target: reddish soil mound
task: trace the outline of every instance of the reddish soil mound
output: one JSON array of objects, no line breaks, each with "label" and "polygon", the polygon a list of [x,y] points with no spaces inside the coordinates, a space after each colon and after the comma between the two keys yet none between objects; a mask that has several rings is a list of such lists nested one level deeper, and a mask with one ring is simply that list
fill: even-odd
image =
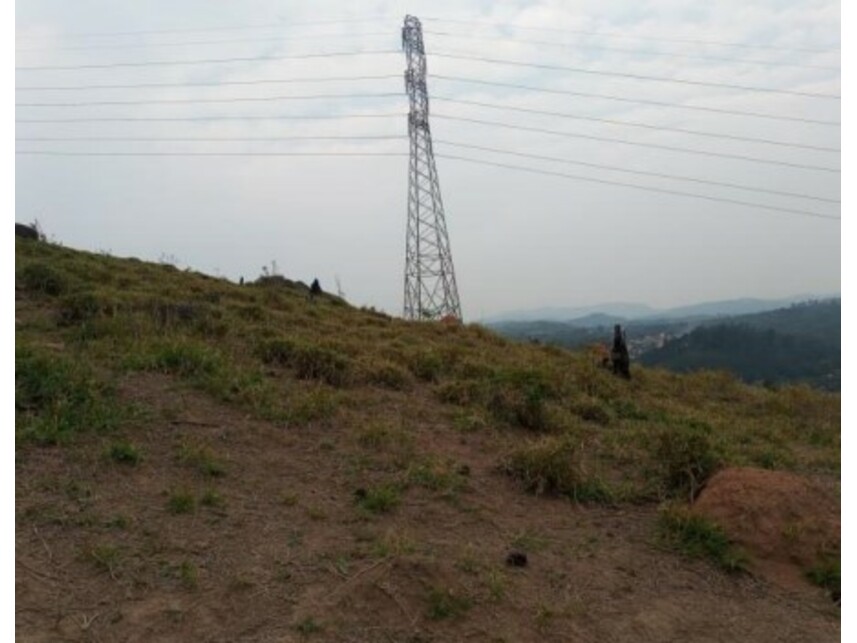
[{"label": "reddish soil mound", "polygon": [[790,587],[803,582],[805,571],[817,564],[820,552],[838,552],[840,544],[840,505],[834,495],[803,477],[792,473],[751,468],[729,468],[721,471],[711,478],[695,504],[694,511],[716,522],[726,533],[750,555],[752,568],[773,581]]}]

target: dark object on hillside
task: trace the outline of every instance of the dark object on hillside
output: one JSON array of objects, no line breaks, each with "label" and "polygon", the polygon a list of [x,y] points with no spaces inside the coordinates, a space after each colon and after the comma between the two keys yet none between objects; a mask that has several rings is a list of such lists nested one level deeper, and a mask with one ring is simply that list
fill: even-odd
[{"label": "dark object on hillside", "polygon": [[242,286],[244,285],[244,278],[242,275],[239,280],[239,285]]},{"label": "dark object on hillside", "polygon": [[315,296],[323,294],[323,292],[318,279],[314,279],[310,287],[310,295],[313,299]]},{"label": "dark object on hillside", "polygon": [[367,497],[367,491],[363,488],[359,488],[354,491],[354,496],[356,501],[359,502],[363,500]]},{"label": "dark object on hillside", "polygon": [[507,555],[506,560],[506,564],[510,566],[519,567],[526,567],[528,563],[527,555],[524,553],[519,551],[513,550]]},{"label": "dark object on hillside", "polygon": [[614,374],[620,375],[626,379],[630,379],[630,358],[627,346],[626,337],[624,332],[619,324],[614,325],[614,336],[611,354],[612,365]]},{"label": "dark object on hillside", "polygon": [[24,224],[16,223],[15,234],[17,236],[25,239],[40,240],[40,236],[38,231],[36,227]]}]

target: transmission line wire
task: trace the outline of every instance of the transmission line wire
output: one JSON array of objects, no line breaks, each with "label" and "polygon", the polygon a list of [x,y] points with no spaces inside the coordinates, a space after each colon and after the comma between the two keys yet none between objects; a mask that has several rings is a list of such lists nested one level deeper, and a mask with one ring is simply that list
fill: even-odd
[{"label": "transmission line wire", "polygon": [[839,221],[841,217],[802,210],[773,206],[751,202],[668,189],[643,186],[635,184],[570,174],[484,160],[439,153],[436,157],[516,170],[532,173],[603,184],[624,187],[653,192],[701,199],[710,201],[727,203],[810,217]]},{"label": "transmission line wire", "polygon": [[163,104],[220,103],[277,101],[288,100],[305,100],[351,98],[387,98],[392,97],[403,98],[401,91],[396,93],[352,94],[331,94],[272,96],[262,97],[245,97],[189,99],[154,99],[123,101],[88,101],[57,103],[16,103],[15,107],[73,107]]},{"label": "transmission line wire", "polygon": [[519,89],[544,93],[577,96],[656,106],[708,112],[794,122],[808,123],[829,126],[840,126],[839,122],[804,118],[798,117],[780,116],[762,113],[681,104],[643,99],[632,99],[621,96],[587,93],[570,90],[543,88],[519,84],[484,80],[445,75],[433,74],[432,78],[437,79],[496,87]]},{"label": "transmission line wire", "polygon": [[767,189],[753,186],[669,174],[624,168],[614,166],[574,160],[552,156],[539,155],[492,147],[459,143],[436,139],[435,142],[443,145],[460,148],[477,150],[561,163],[634,174],[639,175],[729,188],[780,196],[800,198],[836,204],[840,203],[840,200],[792,192]]},{"label": "transmission line wire", "polygon": [[334,120],[350,118],[405,118],[406,114],[393,113],[389,114],[354,114],[332,115],[276,115],[254,116],[208,116],[186,117],[92,117],[49,119],[16,119],[15,123],[62,123],[85,122],[171,122],[216,121],[267,120]]},{"label": "transmission line wire", "polygon": [[699,86],[791,95],[805,97],[831,99],[839,99],[840,95],[814,93],[744,85],[662,77],[622,72],[594,70],[586,68],[508,60],[482,57],[453,52],[440,52],[434,51],[430,54],[437,57],[497,64],[563,71],[602,76],[620,77],[632,79]]},{"label": "transmission line wire", "polygon": [[767,49],[794,52],[827,53],[839,51],[839,48],[808,48],[786,47],[771,45],[754,44],[696,39],[683,39],[643,36],[629,35],[624,34],[550,27],[533,27],[480,21],[437,18],[424,18],[431,22],[449,23],[506,28],[535,31],[543,31],[593,36],[635,39],[640,40],[664,42],[673,42],[687,44],[724,46],[751,49]]},{"label": "transmission line wire", "polygon": [[459,34],[448,32],[424,30],[425,34],[449,38],[465,39],[469,41],[478,40],[484,40],[508,43],[507,42],[557,47],[567,49],[577,49],[601,51],[648,56],[655,56],[684,59],[734,63],[763,66],[790,67],[840,72],[840,68],[836,67],[773,61],[766,61],[672,52],[651,51],[636,49],[630,49],[574,43],[562,43],[546,41],[504,37],[496,37],[468,34]]},{"label": "transmission line wire", "polygon": [[[382,156],[391,157],[405,157],[410,155],[406,152],[135,152],[87,152],[48,150],[16,150],[16,155],[31,155],[73,157],[83,156],[92,157],[251,157],[296,157],[307,156],[330,157],[341,156],[364,157]],[[456,160],[576,180],[631,188],[646,191],[727,203],[825,219],[840,220],[839,217],[812,212],[712,196],[603,179],[575,175],[447,154],[439,154],[438,158]]]},{"label": "transmission line wire", "polygon": [[38,142],[250,142],[254,141],[259,142],[302,140],[404,140],[409,137],[401,135],[296,135],[291,136],[237,137],[163,137],[91,136],[54,137],[16,137],[15,141]]},{"label": "transmission line wire", "polygon": [[209,64],[220,64],[242,62],[272,61],[298,59],[307,59],[369,55],[401,54],[398,50],[391,49],[387,50],[374,50],[293,55],[275,56],[236,57],[215,59],[179,60],[145,61],[113,63],[107,63],[61,66],[33,66],[15,67],[16,71],[66,71],[88,69],[101,69],[127,67],[170,66]]},{"label": "transmission line wire", "polygon": [[388,74],[384,75],[349,76],[341,77],[262,79],[254,79],[242,81],[185,82],[159,83],[111,84],[70,85],[52,86],[32,86],[16,87],[16,92],[23,91],[66,91],[116,89],[170,88],[175,87],[204,87],[237,86],[268,84],[309,83],[393,79],[401,80],[402,74]]},{"label": "transmission line wire", "polygon": [[16,150],[16,155],[70,156],[90,156],[113,157],[117,156],[138,157],[157,157],[170,156],[203,157],[209,156],[216,157],[252,156],[271,157],[294,157],[317,156],[321,157],[334,156],[349,156],[362,157],[373,156],[404,157],[408,156],[408,152],[362,152],[358,151],[352,152],[171,152],[123,152],[119,151],[99,152],[77,151],[39,150]]},{"label": "transmission line wire", "polygon": [[802,149],[831,152],[840,152],[839,148],[803,144],[777,141],[772,139],[741,136],[708,132],[647,124],[636,122],[595,117],[510,106],[438,96],[433,95],[431,99],[452,103],[485,107],[493,109],[513,111],[582,120],[600,122],[625,126],[680,133],[714,138],[767,144]]},{"label": "transmission line wire", "polygon": [[520,130],[574,138],[578,138],[671,151],[738,160],[803,169],[814,170],[835,173],[840,173],[839,169],[823,166],[793,163],[750,156],[740,155],[664,145],[652,143],[646,143],[585,134],[530,127],[500,122],[439,114],[434,113],[431,118],[436,118]]}]

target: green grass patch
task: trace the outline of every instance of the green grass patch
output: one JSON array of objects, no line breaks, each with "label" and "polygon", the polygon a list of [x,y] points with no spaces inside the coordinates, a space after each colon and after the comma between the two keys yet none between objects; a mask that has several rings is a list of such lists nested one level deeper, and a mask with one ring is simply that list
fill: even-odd
[{"label": "green grass patch", "polygon": [[428,597],[428,617],[433,620],[439,620],[462,617],[473,605],[473,601],[469,596],[456,592],[451,589],[434,587],[430,591]]},{"label": "green grass patch", "polygon": [[174,490],[169,496],[167,503],[167,510],[174,515],[192,513],[195,511],[196,501],[193,494],[184,490]]},{"label": "green grass patch", "polygon": [[398,507],[401,502],[401,495],[400,490],[397,485],[391,484],[383,484],[378,486],[369,488],[358,494],[356,498],[357,505],[364,510],[373,514],[381,514],[391,512]]},{"label": "green grass patch", "polygon": [[692,557],[709,559],[727,572],[740,572],[746,569],[747,557],[737,546],[733,545],[721,528],[710,520],[692,513],[685,506],[671,505],[661,511],[658,523],[660,535],[665,543]]},{"label": "green grass patch", "polygon": [[142,457],[139,450],[132,444],[126,441],[121,441],[112,444],[109,448],[107,454],[112,461],[122,464],[131,465],[136,465],[141,461]]},{"label": "green grass patch", "polygon": [[16,424],[16,438],[25,442],[31,441],[40,444],[56,444],[78,433],[92,431],[100,432],[114,429],[124,420],[131,416],[131,409],[117,402],[114,388],[94,374],[87,362],[60,354],[49,353],[25,346],[16,348],[15,366],[16,374],[15,392]]}]

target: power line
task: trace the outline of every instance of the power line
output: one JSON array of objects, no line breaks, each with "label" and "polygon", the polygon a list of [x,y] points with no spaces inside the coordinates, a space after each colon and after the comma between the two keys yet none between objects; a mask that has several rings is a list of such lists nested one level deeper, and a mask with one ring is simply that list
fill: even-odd
[{"label": "power line", "polygon": [[250,102],[268,102],[273,101],[296,100],[334,99],[345,98],[401,98],[403,94],[399,93],[349,94],[329,94],[252,97],[239,97],[212,99],[155,99],[124,101],[89,101],[58,103],[16,103],[15,107],[70,107],[138,105],[155,104],[221,103]]},{"label": "power line", "polygon": [[605,137],[524,126],[493,121],[438,114],[432,114],[434,118],[479,124],[567,137],[576,138],[643,147],[707,156],[738,160],[803,169],[839,173],[839,169],[823,166],[793,163],[777,160],[765,159],[757,157],[670,146],[652,143],[645,143]]},{"label": "power line", "polygon": [[269,84],[308,83],[338,82],[393,79],[401,80],[401,74],[388,74],[384,75],[351,76],[343,77],[260,79],[254,79],[242,81],[185,82],[167,83],[104,84],[45,86],[32,86],[16,87],[16,92],[23,91],[67,91],[117,89],[170,88],[187,87],[205,87],[238,86]]},{"label": "power line", "polygon": [[368,55],[399,54],[398,50],[368,50],[364,51],[336,52],[298,55],[238,57],[215,59],[177,60],[148,61],[60,66],[35,66],[15,67],[16,71],[65,71],[87,69],[101,69],[127,67],[167,66],[209,64],[219,64],[243,62],[273,61],[297,59],[308,59]]},{"label": "power line", "polygon": [[255,116],[211,116],[189,117],[91,117],[52,119],[16,119],[15,123],[64,123],[87,122],[179,122],[212,121],[273,120],[334,120],[350,118],[399,118],[404,119],[405,114],[393,113],[391,114],[354,114],[332,115],[277,115]]},{"label": "power line", "polygon": [[302,140],[405,140],[408,136],[400,135],[298,135],[292,136],[238,137],[136,137],[84,136],[62,137],[16,137],[15,141],[38,142],[255,142],[262,142]]},{"label": "power line", "polygon": [[537,40],[503,37],[496,37],[468,34],[457,34],[449,32],[435,31],[423,32],[434,36],[472,40],[486,40],[500,42],[508,42],[556,47],[567,49],[577,49],[601,51],[648,56],[656,56],[683,59],[733,63],[753,65],[801,68],[840,72],[840,68],[834,67],[773,61],[750,60],[746,59],[671,52],[652,51],[601,46],[577,43],[573,44]]},{"label": "power line", "polygon": [[477,159],[445,154],[437,154],[438,158],[462,161],[544,175],[630,188],[646,191],[701,199],[775,211],[810,217],[840,221],[840,217],[813,212],[738,200],[667,189],[644,186],[628,183],[569,174]]},{"label": "power line", "polygon": [[[311,26],[325,24],[350,24],[371,22],[386,19],[383,15],[373,18],[340,19],[299,22],[287,22],[269,23],[262,25],[248,25],[224,27],[181,29],[166,29],[113,32],[98,32],[63,34],[64,38],[90,38],[136,36],[160,34],[187,33],[200,33],[224,31],[238,31],[268,29],[291,27]],[[33,40],[33,38],[15,38],[19,40]]]},{"label": "power line", "polygon": [[824,94],[762,87],[703,81],[688,79],[679,79],[621,72],[593,70],[585,68],[489,58],[455,53],[440,52],[434,51],[431,55],[437,57],[497,64],[563,71],[602,76],[606,76],[689,85],[750,91],[782,94],[814,98],[839,99],[840,95]]},{"label": "power line", "polygon": [[450,142],[441,139],[435,142],[448,146],[523,157],[533,159],[581,166],[653,177],[729,188],[780,196],[800,198],[836,204],[840,203],[840,200],[798,193],[768,189],[732,183],[648,171],[636,170],[601,164],[574,160],[551,156],[538,155],[491,147]]},{"label": "power line", "polygon": [[725,114],[777,120],[815,124],[829,126],[840,126],[839,122],[804,118],[798,117],[780,116],[762,113],[681,104],[643,99],[632,99],[621,96],[589,93],[568,90],[544,88],[518,84],[433,74],[432,78],[437,79],[496,87],[519,89],[543,93],[578,96],[639,104]]},{"label": "power line", "polygon": [[464,24],[469,25],[485,26],[535,31],[542,31],[593,36],[621,38],[663,42],[673,42],[687,44],[724,46],[751,49],[767,49],[794,52],[827,53],[839,51],[839,48],[827,48],[829,49],[784,47],[779,46],[695,39],[683,39],[641,36],[604,32],[545,27],[532,27],[480,21],[447,19],[439,18],[427,18],[428,21]]},{"label": "power line", "polygon": [[503,105],[438,96],[433,95],[431,99],[452,103],[485,107],[493,109],[505,110],[583,120],[663,131],[667,131],[714,138],[766,144],[803,149],[831,152],[840,152],[839,148],[783,142],[770,139],[723,134],[648,124],[643,123],[579,115]]},{"label": "power line", "polygon": [[167,156],[190,157],[204,157],[208,156],[219,157],[240,157],[253,156],[268,157],[345,156],[363,157],[372,156],[403,157],[408,156],[408,152],[273,152],[142,152],[112,152],[67,151],[49,150],[16,150],[16,155],[70,156],[131,157],[160,157]]},{"label": "power line", "polygon": [[326,38],[353,37],[391,37],[397,34],[389,32],[378,32],[356,33],[352,32],[295,36],[281,36],[268,38],[207,40],[201,41],[191,41],[167,43],[131,44],[85,45],[54,47],[28,48],[16,48],[16,52],[23,53],[49,51],[61,51],[74,50],[78,51],[97,50],[142,49],[147,49],[165,47],[182,47],[202,45],[239,44],[251,44],[294,41],[299,40],[317,40]]}]

